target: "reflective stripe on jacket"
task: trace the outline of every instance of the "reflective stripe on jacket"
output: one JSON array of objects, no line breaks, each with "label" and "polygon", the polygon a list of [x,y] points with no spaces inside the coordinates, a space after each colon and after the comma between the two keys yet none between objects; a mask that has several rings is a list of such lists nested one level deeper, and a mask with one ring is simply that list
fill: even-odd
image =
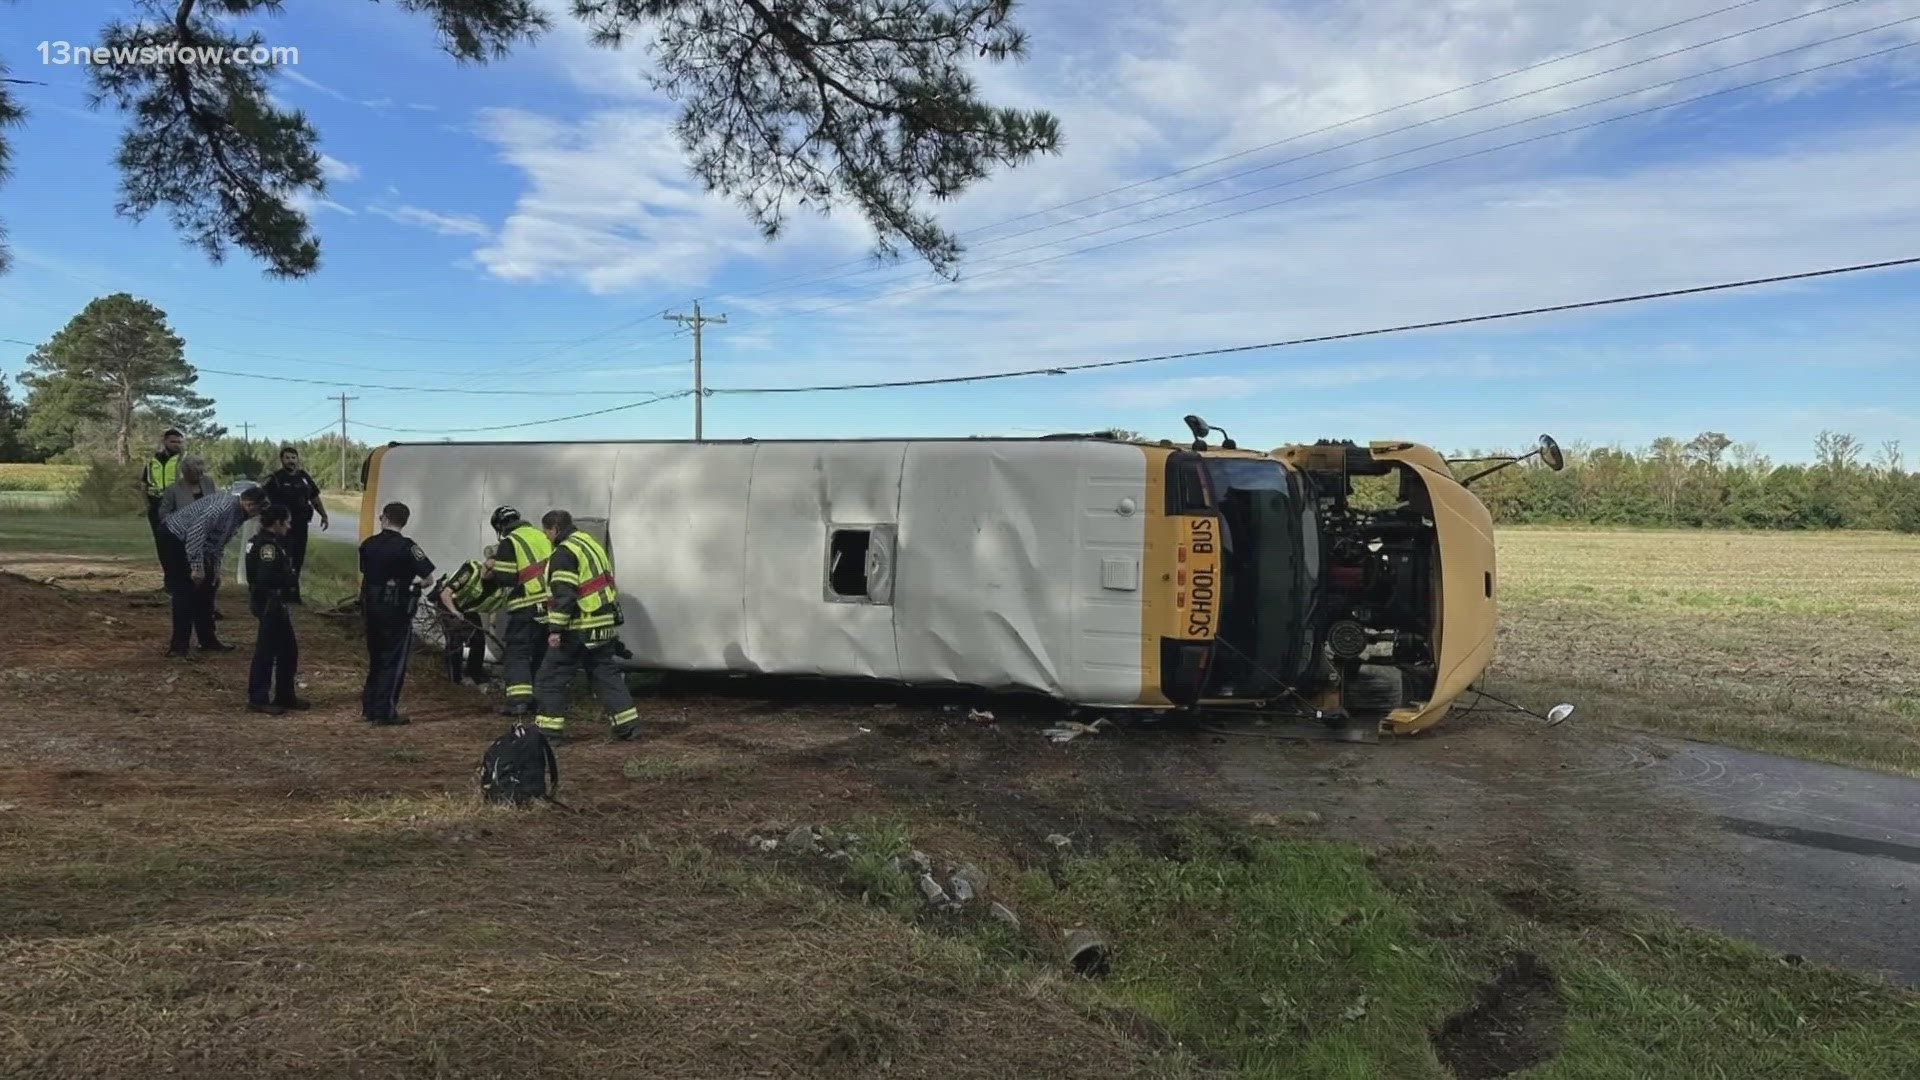
[{"label": "reflective stripe on jacket", "polygon": [[610,557],[603,546],[589,534],[577,530],[561,540],[549,562],[549,584],[553,599],[548,621],[551,628],[589,631],[613,627],[618,624],[618,593],[613,576]]},{"label": "reflective stripe on jacket", "polygon": [[523,521],[506,535],[500,554],[507,556],[496,561],[496,574],[504,583],[512,582],[505,602],[509,611],[543,609],[549,604],[550,592],[546,578],[548,561],[553,551],[553,545],[539,528]]}]

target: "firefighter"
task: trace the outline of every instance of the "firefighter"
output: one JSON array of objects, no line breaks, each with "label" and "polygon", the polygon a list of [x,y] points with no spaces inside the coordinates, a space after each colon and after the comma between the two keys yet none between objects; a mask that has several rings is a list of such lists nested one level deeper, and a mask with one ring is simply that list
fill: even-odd
[{"label": "firefighter", "polygon": [[261,527],[248,542],[245,555],[251,613],[258,619],[258,627],[248,683],[248,711],[278,716],[289,710],[304,711],[312,706],[297,695],[298,648],[288,605],[299,582],[287,544],[291,525],[289,512],[284,506],[269,506],[261,513]]},{"label": "firefighter", "polygon": [[[447,676],[457,686],[464,680],[482,687],[487,681],[485,662],[487,638],[484,620],[504,605],[506,595],[486,573],[482,560],[470,560],[436,584],[432,596],[444,614],[442,621]],[[483,558],[492,559],[495,549],[488,547]]]},{"label": "firefighter", "polygon": [[542,519],[543,533],[553,545],[547,577],[551,599],[547,622],[547,651],[538,675],[538,712],[535,725],[550,738],[564,735],[568,689],[577,670],[584,669],[592,691],[610,720],[614,739],[629,740],[638,732],[637,711],[616,660],[617,627],[623,622],[609,554],[592,536],[575,528],[569,511],[551,509]]},{"label": "firefighter", "polygon": [[408,724],[408,719],[397,711],[413,643],[412,622],[420,590],[431,580],[435,566],[419,546],[400,533],[411,517],[407,505],[395,501],[383,507],[379,521],[381,531],[363,542],[360,548],[361,596],[369,661],[363,692],[363,719],[380,727]]},{"label": "firefighter", "polygon": [[501,505],[494,511],[489,524],[501,538],[494,558],[488,559],[482,567],[505,595],[506,620],[503,635],[503,663],[506,701],[498,711],[508,716],[531,716],[534,710],[534,673],[538,671],[548,645],[544,625],[550,593],[547,578],[547,563],[553,544],[543,530],[524,520],[515,508]]},{"label": "firefighter", "polygon": [[157,450],[144,466],[142,477],[148,519],[158,556],[164,570],[168,569],[168,549],[162,523],[161,502],[168,489],[178,481],[185,438],[178,429],[169,429],[163,435]]}]

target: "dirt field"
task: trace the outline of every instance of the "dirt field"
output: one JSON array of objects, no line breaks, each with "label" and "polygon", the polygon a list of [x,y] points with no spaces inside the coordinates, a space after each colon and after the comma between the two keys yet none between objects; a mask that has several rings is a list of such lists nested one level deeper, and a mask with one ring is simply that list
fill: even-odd
[{"label": "dirt field", "polygon": [[[680,691],[643,697],[644,740],[631,746],[584,735],[561,748],[568,812],[487,810],[472,798],[479,753],[501,726],[473,691],[447,687],[422,654],[409,693],[410,728],[370,730],[353,721],[360,667],[349,629],[301,616],[311,714],[270,719],[240,713],[246,654],[172,666],[158,656],[164,613],[152,595],[70,591],[0,574],[0,604],[13,614],[0,651],[0,722],[10,734],[0,802],[0,1070],[26,1076],[1032,1076],[1920,1076],[1920,1002],[1882,983],[1778,958],[1622,904],[1579,853],[1605,836],[1625,859],[1655,831],[1680,844],[1694,824],[1650,795],[1624,802],[1602,739],[1481,715],[1437,738],[1390,748],[1291,745],[1150,726],[1052,748],[1035,720],[1003,715],[992,725],[930,708]],[[1600,793],[1568,808],[1564,827],[1492,812],[1523,797],[1510,787],[1478,805],[1438,805],[1448,786],[1557,762]],[[946,889],[965,865],[980,869],[981,898],[950,914],[922,901],[913,858],[922,851]],[[1090,978],[1075,974],[1062,952],[1066,931],[1085,928],[1104,936],[1112,958]],[[74,586],[116,585],[102,565],[37,557],[36,572]]]},{"label": "dirt field", "polygon": [[1580,701],[1586,718],[1812,759],[1920,775],[1920,538],[1868,533],[1773,533],[1516,530],[1500,534],[1502,630],[1493,686],[1507,697]]}]

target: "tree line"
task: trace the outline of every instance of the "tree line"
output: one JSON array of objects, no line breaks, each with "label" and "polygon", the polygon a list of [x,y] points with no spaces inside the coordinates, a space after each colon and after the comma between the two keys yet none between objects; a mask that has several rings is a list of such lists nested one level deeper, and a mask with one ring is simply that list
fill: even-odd
[{"label": "tree line", "polygon": [[196,392],[198,374],[185,357],[184,342],[170,329],[164,312],[150,303],[122,293],[96,299],[29,355],[17,381],[27,394],[16,401],[6,373],[0,371],[0,462],[97,464],[103,474],[88,484],[102,493],[128,487],[124,481],[152,451],[161,432],[173,427],[184,433],[190,451],[203,455],[217,480],[260,479],[277,468],[281,445],[292,445],[301,451],[305,466],[324,487],[338,487],[343,474],[354,485],[367,446],[336,435],[285,443],[238,437],[214,420],[214,401]]},{"label": "tree line", "polygon": [[1854,435],[1823,431],[1816,439],[1811,464],[1776,464],[1750,444],[1737,443],[1724,433],[1708,431],[1685,441],[1665,436],[1643,449],[1575,446],[1568,449],[1565,470],[1556,472],[1536,464],[1505,469],[1477,482],[1473,488],[1499,523],[1608,525],[1650,527],[1779,529],[1874,529],[1920,532],[1920,475],[1907,471],[1900,443],[1890,440],[1872,451]]}]

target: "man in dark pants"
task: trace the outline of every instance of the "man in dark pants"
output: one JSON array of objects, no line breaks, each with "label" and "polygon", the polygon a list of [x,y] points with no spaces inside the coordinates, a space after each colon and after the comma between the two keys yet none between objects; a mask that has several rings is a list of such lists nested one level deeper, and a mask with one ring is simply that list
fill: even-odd
[{"label": "man in dark pants", "polygon": [[400,532],[411,518],[408,506],[395,501],[384,506],[380,518],[381,531],[360,546],[361,600],[365,621],[369,666],[363,693],[363,718],[374,725],[389,726],[408,724],[407,718],[397,712],[413,642],[412,621],[420,589],[431,580],[435,567],[422,550]]},{"label": "man in dark pants", "polygon": [[141,481],[146,501],[147,515],[158,555],[165,571],[168,551],[162,524],[164,516],[161,510],[161,502],[167,490],[178,480],[184,441],[182,433],[176,429],[169,429],[163,434],[159,448],[144,467]]},{"label": "man in dark pants", "polygon": [[308,473],[301,468],[298,449],[286,445],[280,452],[280,469],[269,477],[262,485],[271,504],[289,510],[291,524],[283,546],[290,559],[295,578],[290,603],[301,603],[300,576],[304,569],[310,524],[317,512],[323,530],[330,528],[330,519],[317,484]]},{"label": "man in dark pants", "polygon": [[298,581],[285,545],[291,518],[285,507],[269,506],[261,514],[261,529],[250,539],[246,551],[246,565],[250,596],[250,610],[259,622],[248,682],[248,711],[278,716],[288,710],[306,711],[311,705],[297,696],[298,649],[287,602]]},{"label": "man in dark pants", "polygon": [[[485,618],[504,607],[505,596],[485,573],[481,561],[469,561],[434,585],[432,597],[441,610],[447,677],[457,686],[464,680],[483,687],[487,681],[485,663],[488,640],[485,625]],[[491,560],[495,551],[489,546],[484,556]]]},{"label": "man in dark pants", "polygon": [[530,716],[534,714],[535,676],[542,663],[548,640],[545,622],[550,595],[546,579],[548,557],[552,554],[552,543],[540,528],[527,521],[512,506],[500,506],[491,514],[490,525],[501,538],[494,554],[482,566],[505,596],[506,617],[503,638],[502,665],[506,699],[499,711],[508,716]]},{"label": "man in dark pants", "polygon": [[617,628],[623,621],[609,553],[591,536],[576,529],[569,511],[553,509],[544,515],[541,526],[553,546],[549,561],[548,583],[552,599],[547,622],[548,648],[536,680],[538,710],[535,725],[550,738],[560,739],[565,732],[567,693],[575,673],[584,669],[590,687],[609,720],[614,739],[631,740],[638,730],[637,711],[616,660]]},{"label": "man in dark pants", "polygon": [[174,567],[174,580],[168,583],[172,599],[173,628],[169,656],[186,657],[190,638],[197,636],[202,651],[230,652],[234,647],[219,640],[215,631],[213,609],[226,549],[247,520],[264,509],[265,496],[256,486],[237,496],[220,492],[197,500],[163,520],[163,542],[171,546],[162,564]]}]

